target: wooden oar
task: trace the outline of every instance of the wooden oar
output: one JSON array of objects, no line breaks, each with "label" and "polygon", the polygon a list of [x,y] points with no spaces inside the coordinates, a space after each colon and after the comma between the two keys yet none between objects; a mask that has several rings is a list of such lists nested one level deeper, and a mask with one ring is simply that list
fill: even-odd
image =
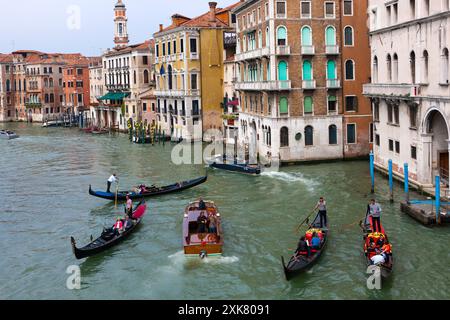
[{"label": "wooden oar", "polygon": [[115,209],[117,209],[118,195],[119,183],[117,183],[116,186],[115,201]]},{"label": "wooden oar", "polygon": [[303,225],[308,221],[311,215],[315,213],[316,209],[315,207],[312,212],[305,218],[307,219],[304,219],[302,223],[296,228],[294,232],[298,232]]}]

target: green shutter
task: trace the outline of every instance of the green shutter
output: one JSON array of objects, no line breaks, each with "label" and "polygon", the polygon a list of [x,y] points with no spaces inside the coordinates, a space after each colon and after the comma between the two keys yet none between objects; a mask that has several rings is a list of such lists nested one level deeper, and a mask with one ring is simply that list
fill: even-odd
[{"label": "green shutter", "polygon": [[336,96],[329,96],[328,99],[329,102],[336,102],[337,100]]},{"label": "green shutter", "polygon": [[279,108],[280,114],[287,114],[288,112],[288,99],[285,97],[281,97],[279,101]]},{"label": "green shutter", "polygon": [[277,35],[277,39],[279,40],[284,39],[284,40],[286,39],[286,35],[287,33],[285,28],[284,27],[280,27],[279,29],[278,27]]},{"label": "green shutter", "polygon": [[312,45],[312,41],[311,30],[309,27],[304,27],[302,30],[302,45],[305,46],[310,46]]},{"label": "green shutter", "polygon": [[326,45],[328,46],[332,46],[336,45],[336,33],[334,28],[330,26],[326,30]]},{"label": "green shutter", "polygon": [[307,81],[308,80],[312,80],[312,66],[310,61],[308,60],[307,60],[303,62],[303,80]]},{"label": "green shutter", "polygon": [[278,80],[283,81],[284,81],[288,80],[287,73],[287,63],[284,61],[280,61],[278,65]]},{"label": "green shutter", "polygon": [[312,113],[313,111],[313,98],[309,96],[308,96],[304,98],[304,113]]},{"label": "green shutter", "polygon": [[327,64],[327,79],[331,80],[335,80],[337,79],[336,72],[336,65],[335,61],[331,60],[329,60]]}]

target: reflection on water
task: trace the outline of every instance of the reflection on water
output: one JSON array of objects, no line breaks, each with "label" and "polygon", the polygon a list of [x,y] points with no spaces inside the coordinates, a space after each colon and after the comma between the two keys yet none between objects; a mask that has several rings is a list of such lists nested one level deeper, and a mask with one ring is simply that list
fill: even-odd
[{"label": "reflection on water", "polygon": [[[88,196],[89,183],[96,189],[105,189],[107,179],[113,171],[119,173],[121,189],[141,183],[152,184],[166,184],[203,175],[205,168],[201,165],[174,166],[170,161],[171,147],[131,145],[125,135],[111,136],[91,136],[74,129],[42,129],[38,125],[16,124],[0,124],[20,133],[21,139],[0,142],[0,242],[3,248],[0,263],[0,298],[37,299],[51,298],[60,299],[297,299],[432,299],[449,297],[448,278],[442,270],[450,264],[449,227],[425,228],[400,212],[399,203],[389,204],[388,184],[381,176],[377,177],[376,197],[383,207],[383,221],[393,244],[396,264],[392,278],[387,281],[381,291],[371,291],[366,288],[365,262],[361,252],[362,235],[357,223],[364,216],[367,202],[371,198],[368,165],[363,161],[288,167],[278,172],[266,172],[260,177],[252,177],[215,170],[210,171],[207,183],[187,191],[148,200],[148,211],[139,230],[122,244],[100,255],[79,261],[71,253],[70,236],[74,236],[79,246],[89,242],[90,236],[98,236],[104,226],[111,226],[115,216],[123,212],[123,206]],[[223,257],[202,260],[184,257],[182,249],[182,214],[187,203],[200,196],[216,202],[223,216],[225,241]],[[321,194],[328,200],[331,231],[329,246],[318,264],[306,273],[290,282],[285,282],[280,256],[290,257],[299,237],[294,228],[309,214]],[[80,265],[82,274],[82,289],[77,291],[66,290],[67,266]],[[401,198],[401,186],[396,186],[396,200]]]}]

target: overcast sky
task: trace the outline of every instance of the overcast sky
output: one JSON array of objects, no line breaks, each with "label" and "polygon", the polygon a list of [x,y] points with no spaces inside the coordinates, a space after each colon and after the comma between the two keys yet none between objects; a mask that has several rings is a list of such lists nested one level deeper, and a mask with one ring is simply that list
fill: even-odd
[{"label": "overcast sky", "polygon": [[[0,34],[0,53],[7,53],[14,50],[29,49],[47,52],[79,52],[88,56],[100,55],[104,49],[113,47],[114,28],[113,17],[113,10],[117,0],[16,0],[8,1],[2,0],[0,14],[3,30]],[[123,0],[127,8],[128,24],[128,31],[130,38],[130,44],[142,42],[152,37],[153,33],[157,31],[160,23],[168,26],[172,14],[179,13],[192,18],[208,11],[208,0]],[[218,7],[225,7],[239,0],[218,0]]]}]

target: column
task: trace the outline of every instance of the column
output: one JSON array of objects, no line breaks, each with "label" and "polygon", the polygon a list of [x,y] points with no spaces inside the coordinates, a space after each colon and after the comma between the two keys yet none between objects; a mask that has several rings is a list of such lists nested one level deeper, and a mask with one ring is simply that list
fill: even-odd
[{"label": "column", "polygon": [[433,141],[433,134],[421,134],[421,140],[422,152],[420,153],[420,157],[417,162],[418,166],[417,171],[418,181],[422,184],[426,184],[430,185],[434,184],[434,180],[432,166],[433,159],[432,155]]}]

